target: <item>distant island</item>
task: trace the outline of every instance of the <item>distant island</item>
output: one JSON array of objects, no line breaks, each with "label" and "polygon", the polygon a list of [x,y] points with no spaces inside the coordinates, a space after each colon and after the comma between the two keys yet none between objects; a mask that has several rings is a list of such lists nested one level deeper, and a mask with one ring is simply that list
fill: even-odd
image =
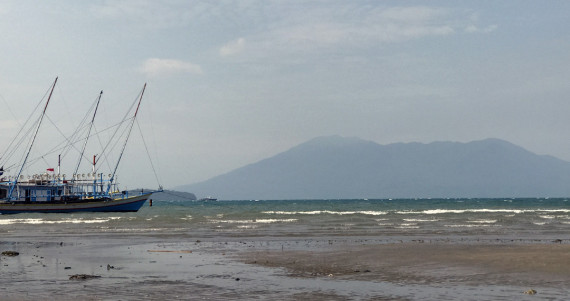
[{"label": "distant island", "polygon": [[518,197],[561,197],[570,196],[570,163],[551,156],[537,155],[506,141],[498,139],[488,139],[466,143],[453,142],[413,143],[399,143],[383,145],[353,137],[328,136],[313,139],[274,156],[199,183],[175,187],[176,190],[192,192],[198,195],[215,195],[218,199],[233,200],[266,199],[336,199],[359,198],[391,198]]}]

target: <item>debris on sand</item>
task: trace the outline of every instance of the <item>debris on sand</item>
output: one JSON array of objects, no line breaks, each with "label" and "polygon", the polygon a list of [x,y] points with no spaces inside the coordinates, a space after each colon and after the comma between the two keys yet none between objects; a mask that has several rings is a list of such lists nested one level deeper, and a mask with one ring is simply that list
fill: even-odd
[{"label": "debris on sand", "polygon": [[4,251],[0,254],[3,256],[9,256],[13,257],[14,256],[18,256],[19,254],[19,252],[13,251]]},{"label": "debris on sand", "polygon": [[524,292],[524,294],[533,295],[537,294],[537,291],[533,289],[531,289],[529,290]]},{"label": "debris on sand", "polygon": [[99,278],[102,276],[94,275],[81,274],[77,274],[69,277],[69,280],[86,280],[95,278]]}]

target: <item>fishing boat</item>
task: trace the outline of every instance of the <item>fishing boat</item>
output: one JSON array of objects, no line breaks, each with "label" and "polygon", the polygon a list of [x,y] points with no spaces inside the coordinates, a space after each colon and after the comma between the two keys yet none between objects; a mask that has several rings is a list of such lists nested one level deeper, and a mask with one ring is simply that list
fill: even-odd
[{"label": "fishing boat", "polygon": [[[106,157],[112,143],[108,142],[99,155],[94,155],[88,173],[79,172],[81,164],[86,158],[85,153],[88,139],[93,136],[92,130],[103,91],[98,95],[91,118],[84,118],[85,122],[80,128],[87,131],[86,137],[79,138],[76,131],[71,137],[66,137],[66,147],[79,151],[78,161],[69,177],[61,171],[62,154],[58,154],[57,170],[53,168],[48,168],[36,174],[28,175],[23,174],[29,164],[34,161],[30,156],[41,126],[44,119],[57,82],[57,77],[49,90],[49,95],[38,118],[25,124],[4,153],[0,157],[0,214],[29,213],[62,213],[85,212],[135,212],[139,210],[154,192],[162,192],[162,185],[156,190],[140,190],[136,193],[119,189],[116,174],[139,111],[140,105],[146,88],[146,84],[131,106],[130,113],[136,104],[134,115],[128,115],[118,124],[112,137],[124,138],[121,150],[112,170],[105,174],[101,168],[99,158]],[[16,163],[10,162],[13,157],[23,158]],[[58,148],[50,152],[64,152],[64,148]],[[121,124],[123,129],[117,136]],[[76,144],[84,144],[79,149]],[[20,145],[30,145],[26,149]],[[19,152],[14,149],[25,149]]]}]

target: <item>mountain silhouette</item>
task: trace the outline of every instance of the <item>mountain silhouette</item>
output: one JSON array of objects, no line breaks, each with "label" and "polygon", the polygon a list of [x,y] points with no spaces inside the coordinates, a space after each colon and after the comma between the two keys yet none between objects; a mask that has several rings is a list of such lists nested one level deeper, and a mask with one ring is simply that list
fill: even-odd
[{"label": "mountain silhouette", "polygon": [[462,197],[466,198],[487,197],[561,197],[570,196],[570,163],[550,156],[537,155],[511,143],[498,139],[488,139],[466,143],[451,142],[415,143],[399,143],[383,145],[353,137],[328,136],[313,139],[274,156],[215,177],[203,182],[176,187],[177,190],[192,192],[199,196],[208,195],[227,200],[272,199],[332,199],[359,198],[449,198]]}]

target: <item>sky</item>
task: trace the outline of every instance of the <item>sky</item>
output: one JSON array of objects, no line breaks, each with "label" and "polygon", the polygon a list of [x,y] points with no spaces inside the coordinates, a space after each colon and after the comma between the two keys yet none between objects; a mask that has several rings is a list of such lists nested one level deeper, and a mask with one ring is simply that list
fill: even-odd
[{"label": "sky", "polygon": [[[0,153],[14,136],[58,76],[58,81],[47,115],[49,119],[41,129],[45,143],[71,135],[94,102],[100,91],[104,91],[95,127],[100,130],[121,120],[147,82],[139,114],[120,166],[119,181],[128,187],[156,187],[158,182],[166,188],[198,182],[274,155],[315,137],[333,135],[361,138],[379,143],[453,141],[466,142],[488,138],[504,139],[535,153],[549,155],[570,161],[570,1],[407,1],[144,1],[15,1],[5,0],[0,4]],[[52,157],[41,160],[34,167],[40,170],[57,165]],[[33,151],[50,148],[39,145]],[[74,166],[69,159],[63,165]]]}]

